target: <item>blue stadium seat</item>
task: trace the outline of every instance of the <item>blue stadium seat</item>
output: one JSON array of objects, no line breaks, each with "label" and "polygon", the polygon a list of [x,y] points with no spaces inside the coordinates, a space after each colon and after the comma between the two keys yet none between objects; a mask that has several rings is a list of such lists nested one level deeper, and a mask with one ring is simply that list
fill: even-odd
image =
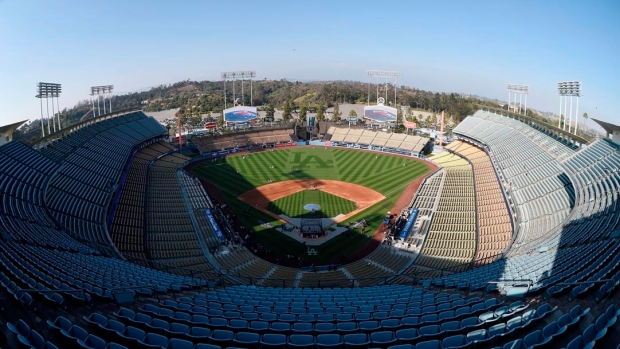
[{"label": "blue stadium seat", "polygon": [[261,347],[268,348],[281,348],[286,346],[287,344],[287,336],[282,334],[277,334],[267,333],[262,335],[260,342]]},{"label": "blue stadium seat", "polygon": [[314,336],[309,334],[293,334],[288,337],[288,347],[291,348],[314,348],[315,343]]},{"label": "blue stadium seat", "polygon": [[238,332],[235,336],[233,342],[234,345],[238,345],[244,347],[255,347],[259,344],[260,340],[260,335],[256,333],[246,332]]},{"label": "blue stadium seat", "polygon": [[105,340],[102,339],[96,336],[91,334],[84,341],[80,340],[78,340],[78,344],[83,348],[92,349],[106,349],[108,345]]},{"label": "blue stadium seat", "polygon": [[337,334],[320,334],[316,336],[316,344],[317,348],[340,348],[343,344],[342,336],[341,336]]}]

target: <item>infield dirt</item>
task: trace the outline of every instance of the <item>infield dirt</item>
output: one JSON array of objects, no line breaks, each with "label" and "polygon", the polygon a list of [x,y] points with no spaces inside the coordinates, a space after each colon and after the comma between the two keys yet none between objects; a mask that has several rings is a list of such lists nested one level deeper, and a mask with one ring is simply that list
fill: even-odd
[{"label": "infield dirt", "polygon": [[353,202],[356,204],[356,209],[343,216],[338,217],[336,223],[344,221],[371,206],[385,199],[385,196],[373,190],[363,186],[352,183],[332,180],[310,179],[306,180],[290,180],[267,184],[248,191],[239,196],[238,199],[282,221],[282,218],[267,209],[268,203],[304,190],[320,190],[333,195],[338,196]]}]

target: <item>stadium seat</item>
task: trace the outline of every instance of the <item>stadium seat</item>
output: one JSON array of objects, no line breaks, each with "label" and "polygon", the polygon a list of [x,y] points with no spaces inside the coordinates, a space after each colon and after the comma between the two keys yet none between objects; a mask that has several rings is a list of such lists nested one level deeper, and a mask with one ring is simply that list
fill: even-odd
[{"label": "stadium seat", "polygon": [[307,334],[293,334],[288,337],[288,347],[291,348],[313,348],[315,344],[314,337],[314,336]]}]

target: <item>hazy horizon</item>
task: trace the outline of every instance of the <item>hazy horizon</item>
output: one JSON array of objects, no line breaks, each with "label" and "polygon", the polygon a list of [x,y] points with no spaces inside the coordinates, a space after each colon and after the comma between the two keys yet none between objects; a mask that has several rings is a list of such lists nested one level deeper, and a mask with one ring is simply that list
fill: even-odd
[{"label": "hazy horizon", "polygon": [[557,114],[559,110],[558,81],[580,80],[583,85],[583,95],[579,103],[579,118],[585,111],[592,117],[618,124],[613,85],[620,77],[616,59],[619,55],[620,4],[612,1],[569,3],[558,1],[527,1],[516,4],[488,1],[465,3],[457,1],[376,3],[365,1],[319,2],[237,1],[234,7],[224,2],[185,1],[177,3],[166,1],[113,1],[95,7],[76,0],[61,2],[0,0],[0,40],[5,48],[0,60],[0,73],[5,83],[0,86],[0,124],[39,118],[40,107],[35,95],[37,82],[56,82],[64,85],[59,105],[64,109],[88,98],[90,86],[113,84],[117,94],[142,90],[149,87],[186,80],[219,80],[221,71],[256,70],[258,79],[366,81],[366,69],[400,70],[401,76],[396,84],[438,92],[456,92],[507,101],[506,83],[529,84],[528,107]]}]

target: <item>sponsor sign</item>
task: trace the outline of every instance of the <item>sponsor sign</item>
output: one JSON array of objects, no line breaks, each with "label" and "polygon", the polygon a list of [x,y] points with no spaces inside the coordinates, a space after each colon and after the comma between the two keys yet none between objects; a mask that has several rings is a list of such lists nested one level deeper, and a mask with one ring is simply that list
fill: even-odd
[{"label": "sponsor sign", "polygon": [[364,107],[364,117],[371,120],[375,122],[383,123],[388,122],[392,122],[396,121],[397,115],[397,109],[395,108],[385,106],[381,105],[375,106],[368,106]]},{"label": "sponsor sign", "polygon": [[412,208],[405,224],[399,235],[400,239],[402,239],[402,240],[406,239],[410,232],[417,217],[418,213],[418,208]]},{"label": "sponsor sign", "polygon": [[258,116],[256,107],[239,106],[230,108],[224,110],[224,118],[226,122],[237,123],[246,123],[254,119]]},{"label": "sponsor sign", "polygon": [[218,239],[218,240],[222,241],[226,241],[226,238],[225,238],[223,233],[216,221],[210,209],[205,209],[205,214],[210,225],[214,233]]},{"label": "sponsor sign", "polygon": [[408,129],[415,129],[416,127],[416,123],[414,122],[408,121],[404,121],[406,122],[403,122],[404,127]]}]

